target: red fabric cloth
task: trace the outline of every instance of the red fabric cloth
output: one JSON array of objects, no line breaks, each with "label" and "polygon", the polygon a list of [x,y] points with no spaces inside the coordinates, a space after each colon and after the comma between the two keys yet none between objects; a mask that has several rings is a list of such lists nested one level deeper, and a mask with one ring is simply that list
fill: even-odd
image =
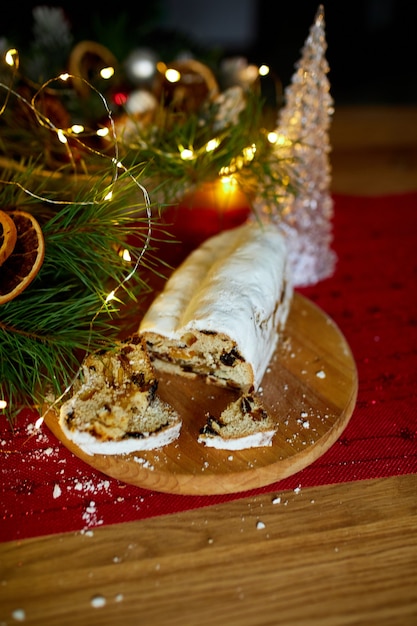
[{"label": "red fabric cloth", "polygon": [[335,196],[334,247],[339,260],[333,277],[301,291],[334,319],[349,342],[358,367],[359,387],[357,405],[348,426],[338,441],[316,462],[293,476],[264,488],[234,495],[201,497],[163,494],[124,484],[99,473],[72,455],[46,428],[34,433],[33,427],[38,414],[29,410],[23,412],[12,435],[5,419],[0,420],[1,505],[0,540],[5,541],[67,531],[88,531],[97,526],[137,520],[227,501],[261,493],[271,493],[271,498],[283,491],[311,486],[404,474],[417,472],[417,314],[416,306],[417,260],[417,192],[383,197]]}]

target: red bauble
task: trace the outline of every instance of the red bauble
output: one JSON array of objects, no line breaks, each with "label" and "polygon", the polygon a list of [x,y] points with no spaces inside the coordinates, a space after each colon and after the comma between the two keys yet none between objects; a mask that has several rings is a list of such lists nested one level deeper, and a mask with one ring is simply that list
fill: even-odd
[{"label": "red bauble", "polygon": [[178,205],[169,208],[164,211],[163,218],[168,230],[182,243],[189,249],[195,248],[208,238],[222,231],[233,228],[245,222],[251,212],[250,199],[241,191],[236,182],[230,179],[220,179],[204,183],[195,190],[185,195]]}]

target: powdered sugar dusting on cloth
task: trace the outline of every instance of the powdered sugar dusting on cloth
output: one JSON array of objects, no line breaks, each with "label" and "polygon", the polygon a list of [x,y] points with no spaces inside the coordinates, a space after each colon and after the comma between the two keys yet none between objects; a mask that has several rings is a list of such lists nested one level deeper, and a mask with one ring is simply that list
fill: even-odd
[{"label": "powdered sugar dusting on cloth", "polygon": [[[86,464],[80,464],[79,460],[60,443],[44,424],[39,429],[35,425],[38,415],[35,411],[22,411],[13,432],[5,422],[1,422],[0,447],[0,455],[7,458],[19,456],[19,466],[3,462],[0,470],[2,487],[2,515],[0,519],[0,536],[3,541],[30,536],[36,528],[36,536],[56,532],[57,525],[59,531],[74,530],[84,531],[109,523],[115,523],[124,519],[126,506],[135,512],[134,516],[140,515],[141,509],[148,510],[152,503],[152,494],[145,492],[146,498],[140,489],[104,476]],[[51,528],[44,521],[49,520]]]}]

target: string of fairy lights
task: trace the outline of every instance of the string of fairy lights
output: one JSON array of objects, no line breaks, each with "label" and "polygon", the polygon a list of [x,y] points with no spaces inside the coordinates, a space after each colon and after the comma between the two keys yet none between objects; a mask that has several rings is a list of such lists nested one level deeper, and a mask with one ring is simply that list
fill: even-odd
[{"label": "string of fairy lights", "polygon": [[[65,72],[44,82],[29,100],[13,88],[13,81],[18,76],[20,63],[18,49],[12,48],[5,52],[4,61],[12,73],[10,86],[0,82],[0,87],[6,91],[6,98],[0,110],[0,115],[5,111],[10,95],[16,97],[32,111],[38,124],[54,133],[58,141],[64,145],[69,162],[75,167],[75,161],[71,145],[74,140],[85,150],[108,161],[113,173],[111,179],[110,192],[106,187],[106,195],[102,198],[84,202],[84,204],[93,204],[104,201],[111,202],[113,193],[111,188],[117,181],[121,171],[128,175],[144,197],[147,220],[147,232],[142,250],[123,280],[105,296],[103,303],[90,321],[90,329],[108,302],[116,297],[117,292],[130,280],[137,270],[150,243],[152,232],[152,218],[151,203],[148,191],[121,161],[120,157],[117,131],[111,107],[103,94],[85,77]],[[100,99],[107,118],[107,124],[101,123],[94,129],[86,128],[83,123],[74,123],[68,128],[57,125],[38,108],[38,101],[46,90],[56,82],[65,83],[77,80],[94,92]],[[257,151],[257,144],[252,142],[237,155],[233,156],[228,164],[218,170],[218,180],[225,193],[238,185],[237,174],[255,158]],[[175,152],[169,153],[169,157],[185,163],[199,158],[204,154],[214,153],[221,143],[221,138],[215,134],[199,147],[177,144]],[[169,83],[174,84],[181,80],[181,71],[158,61],[155,68]],[[68,199],[62,200],[39,196],[17,181],[0,181],[6,184],[15,184],[25,193],[43,202],[55,204],[72,204]],[[275,131],[260,129],[271,146],[279,148],[286,146],[289,140],[283,135]],[[113,154],[109,156],[106,152],[102,152],[83,139],[95,134],[98,138],[111,140]],[[245,69],[250,73],[252,82],[259,76],[268,76],[269,66],[263,65],[259,67],[251,66]],[[98,71],[99,77],[105,81],[114,77],[116,69],[110,65],[103,65]],[[70,390],[80,372],[81,366],[67,387],[46,411],[53,409]],[[131,264],[131,260],[128,250],[121,250],[122,259]],[[36,422],[36,428],[40,428],[44,420],[46,412]],[[6,408],[8,402],[4,399],[0,404],[0,410]],[[123,94],[117,94],[115,100],[122,98]]]},{"label": "string of fairy lights", "polygon": [[[82,79],[88,86],[98,94],[102,101],[110,122],[110,130],[106,127],[106,134],[112,133],[115,153],[111,158],[85,144],[82,146],[98,155],[109,160],[113,171],[112,184],[116,183],[119,177],[119,172],[123,171],[128,176],[141,192],[144,198],[147,221],[147,231],[143,247],[130,270],[126,275],[106,296],[102,305],[95,313],[90,322],[90,330],[108,302],[116,298],[117,293],[131,279],[138,269],[145,253],[149,246],[152,234],[152,222],[151,201],[147,190],[118,158],[118,146],[112,113],[104,96],[90,83],[84,79]],[[30,101],[16,91],[0,82],[0,86],[6,89],[8,96],[13,95],[26,105],[34,114],[39,124],[50,129],[55,132],[58,140],[66,146],[69,158],[73,161],[71,148],[68,143],[67,137],[73,134],[80,135],[84,129],[81,125],[76,125],[68,129],[59,128],[48,118],[41,113],[36,106],[36,102],[42,91],[56,80],[66,81],[71,78],[70,74],[65,73],[44,83]],[[23,192],[32,197],[43,202],[56,205],[62,205],[75,204],[68,200],[58,200],[36,194],[16,181],[0,181],[3,184],[17,185]],[[17,49],[9,49],[5,55],[5,62],[17,72],[19,66],[19,57]],[[60,396],[56,399],[48,410],[52,409],[66,395],[73,385],[79,374],[80,370],[78,370],[70,383]],[[130,252],[126,249],[120,252],[124,261],[131,262]],[[112,189],[106,193],[102,200],[111,202],[113,195]],[[45,413],[36,421],[35,428],[37,429],[43,424]],[[4,410],[7,406],[7,400],[0,398],[0,410]],[[100,200],[82,201],[81,204],[98,204]],[[7,105],[7,98],[0,111],[0,115]],[[105,76],[110,76],[110,68],[106,69]],[[100,136],[100,128],[97,132]]]},{"label": "string of fairy lights", "polygon": [[[50,79],[42,85],[32,100],[33,110],[40,124],[49,126],[55,130],[58,140],[63,144],[68,145],[68,138],[75,137],[81,138],[87,130],[82,123],[76,123],[65,129],[55,127],[49,119],[39,113],[35,105],[36,98],[52,83],[57,80],[65,82],[71,79],[81,80],[84,84],[97,93],[102,100],[110,121],[110,126],[102,125],[92,131],[100,138],[107,138],[110,134],[117,150],[117,138],[113,120],[109,106],[103,94],[94,87],[91,82],[80,76],[76,76],[68,73],[64,73],[55,78]],[[224,182],[228,185],[233,184],[231,177],[240,169],[252,161],[257,151],[256,144],[252,143],[244,149],[240,155],[234,157],[229,165],[220,169],[218,173],[220,178],[227,178]],[[176,154],[170,154],[172,158],[176,157],[183,161],[191,161],[196,159],[203,153],[215,152],[221,142],[220,137],[214,136],[200,147],[178,145]],[[159,60],[156,64],[156,70],[171,84],[178,83],[181,79],[181,72]],[[288,144],[289,139],[273,130],[260,129],[265,133],[270,145],[280,147]],[[266,77],[271,73],[268,65],[264,64],[258,67],[251,65],[244,69],[251,75],[251,82],[255,81],[257,77]],[[19,67],[19,52],[13,48],[6,51],[4,58],[6,63],[16,71]],[[116,69],[112,66],[103,66],[97,71],[101,79],[108,80],[114,76]],[[126,95],[122,93],[117,93],[114,98],[117,104],[125,103]],[[145,77],[149,69],[142,60],[141,64],[136,71],[142,72]],[[68,156],[72,158],[70,148],[68,147]],[[83,144],[88,150],[92,150],[90,146]]]}]

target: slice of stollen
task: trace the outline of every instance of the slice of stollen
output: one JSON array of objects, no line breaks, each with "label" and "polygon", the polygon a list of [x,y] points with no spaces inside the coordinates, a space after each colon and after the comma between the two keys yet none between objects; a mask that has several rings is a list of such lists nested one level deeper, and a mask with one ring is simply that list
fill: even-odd
[{"label": "slice of stollen", "polygon": [[176,411],[168,404],[164,402],[156,395],[153,400],[145,409],[138,411],[136,404],[136,397],[134,392],[130,395],[121,395],[105,390],[95,394],[87,400],[81,400],[76,396],[61,407],[60,422],[63,431],[66,436],[86,453],[91,455],[98,454],[114,455],[161,448],[175,441],[179,436],[182,423]]},{"label": "slice of stollen", "polygon": [[82,373],[74,388],[73,396],[61,406],[59,419],[61,427],[65,435],[88,454],[119,454],[152,449],[167,445],[179,437],[182,422],[176,411],[168,404],[160,399],[157,394],[158,383],[141,337],[135,336],[119,344],[109,351],[88,355],[82,365]]},{"label": "slice of stollen", "polygon": [[255,447],[270,446],[277,429],[277,425],[254,395],[246,394],[227,406],[218,418],[208,414],[206,423],[201,430],[198,438],[198,442],[214,448],[229,450],[240,450]]}]

